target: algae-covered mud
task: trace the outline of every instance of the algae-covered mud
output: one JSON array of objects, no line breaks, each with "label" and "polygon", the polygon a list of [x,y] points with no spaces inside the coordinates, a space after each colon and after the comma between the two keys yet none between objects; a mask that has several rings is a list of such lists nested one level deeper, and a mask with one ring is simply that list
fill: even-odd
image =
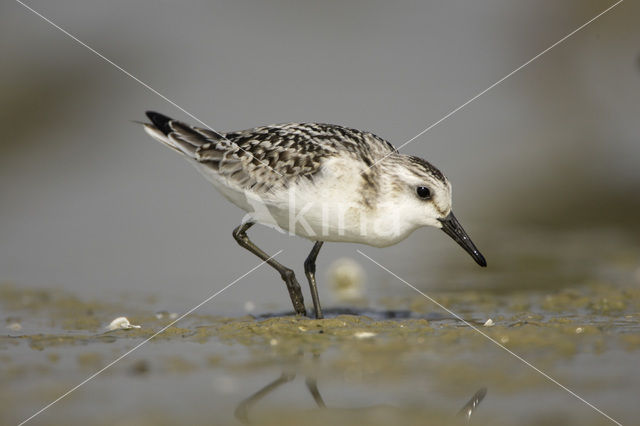
[{"label": "algae-covered mud", "polygon": [[[517,269],[495,268],[496,272],[478,283],[472,269],[447,273],[444,265],[441,279],[459,283],[476,282],[448,291],[443,287],[424,291],[467,322],[460,321],[416,292],[399,292],[370,304],[354,303],[340,309],[327,306],[325,320],[316,320],[258,309],[256,315],[215,316],[213,307],[207,305],[182,319],[178,312],[155,311],[155,304],[143,298],[114,296],[111,300],[86,300],[53,288],[32,289],[10,283],[0,285],[0,302],[4,330],[0,342],[0,424],[18,424],[100,370],[107,369],[31,420],[32,424],[162,425],[167,424],[257,424],[269,425],[432,424],[560,424],[605,425],[613,422],[543,375],[541,371],[622,424],[637,424],[640,387],[640,250],[632,238],[618,238],[606,255],[590,259],[589,251],[569,250],[566,241],[547,251],[547,255],[504,247],[503,256]],[[108,330],[111,320],[124,315],[135,328]]]}]

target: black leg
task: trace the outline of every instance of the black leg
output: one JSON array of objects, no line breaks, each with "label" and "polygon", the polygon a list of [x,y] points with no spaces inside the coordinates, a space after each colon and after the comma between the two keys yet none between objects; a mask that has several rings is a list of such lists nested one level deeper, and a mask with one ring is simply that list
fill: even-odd
[{"label": "black leg", "polygon": [[279,272],[286,285],[290,295],[296,315],[306,315],[303,296],[300,286],[297,281],[293,270],[289,269],[273,259],[253,243],[248,237],[246,232],[250,227],[254,225],[254,222],[247,222],[234,229],[233,235],[239,245],[243,247],[259,257]]},{"label": "black leg", "polygon": [[315,313],[317,319],[322,319],[323,315],[320,304],[316,282],[315,277],[316,267],[315,262],[319,252],[323,244],[323,241],[317,241],[313,247],[304,264],[305,268],[305,273],[308,280],[312,297]]}]

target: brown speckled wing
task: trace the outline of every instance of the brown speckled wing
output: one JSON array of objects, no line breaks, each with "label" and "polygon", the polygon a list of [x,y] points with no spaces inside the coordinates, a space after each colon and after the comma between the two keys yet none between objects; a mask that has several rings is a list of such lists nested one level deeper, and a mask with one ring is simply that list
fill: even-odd
[{"label": "brown speckled wing", "polygon": [[326,159],[339,155],[349,155],[369,166],[389,152],[397,152],[392,145],[380,138],[370,133],[335,125],[315,123],[291,123],[261,127],[224,134],[187,125],[156,113],[150,113],[149,117],[157,129],[164,133],[173,145],[177,146],[182,153],[201,163],[227,179],[230,183],[244,189],[260,192],[276,187],[286,187],[299,179],[311,179],[320,169]]}]

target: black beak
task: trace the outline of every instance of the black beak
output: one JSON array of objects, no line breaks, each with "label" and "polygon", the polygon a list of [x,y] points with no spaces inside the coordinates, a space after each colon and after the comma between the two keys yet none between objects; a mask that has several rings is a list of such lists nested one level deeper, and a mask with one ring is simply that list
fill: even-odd
[{"label": "black beak", "polygon": [[453,239],[470,254],[473,259],[482,267],[486,267],[487,265],[485,258],[478,250],[452,212],[451,212],[443,219],[438,219],[442,224],[442,230]]}]

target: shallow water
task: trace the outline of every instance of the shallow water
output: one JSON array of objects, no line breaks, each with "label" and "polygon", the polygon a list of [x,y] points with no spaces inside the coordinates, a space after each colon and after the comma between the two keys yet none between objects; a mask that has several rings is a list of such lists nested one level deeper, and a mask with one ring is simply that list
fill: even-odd
[{"label": "shallow water", "polygon": [[[16,425],[128,351],[135,350],[32,420],[32,424],[262,424],[266,425],[331,424],[614,424],[608,419],[522,361],[525,360],[624,425],[637,423],[637,397],[640,393],[640,248],[634,239],[619,232],[603,230],[554,233],[554,246],[538,250],[549,235],[529,234],[527,248],[517,247],[499,236],[488,247],[501,261],[481,275],[474,268],[454,269],[445,264],[434,272],[447,288],[421,289],[447,308],[463,317],[475,330],[415,292],[386,293],[376,300],[375,287],[366,294],[374,303],[345,303],[343,308],[327,306],[325,320],[314,320],[258,307],[254,315],[216,316],[206,305],[135,349],[177,318],[168,312],[156,312],[158,303],[144,295],[115,296],[110,300],[84,300],[55,288],[28,289],[7,282],[0,287],[0,300],[5,329],[0,342],[0,423]],[[123,314],[140,329],[105,331],[106,324]],[[425,272],[414,269],[405,273],[408,282]],[[484,326],[490,317],[495,325]]]}]

